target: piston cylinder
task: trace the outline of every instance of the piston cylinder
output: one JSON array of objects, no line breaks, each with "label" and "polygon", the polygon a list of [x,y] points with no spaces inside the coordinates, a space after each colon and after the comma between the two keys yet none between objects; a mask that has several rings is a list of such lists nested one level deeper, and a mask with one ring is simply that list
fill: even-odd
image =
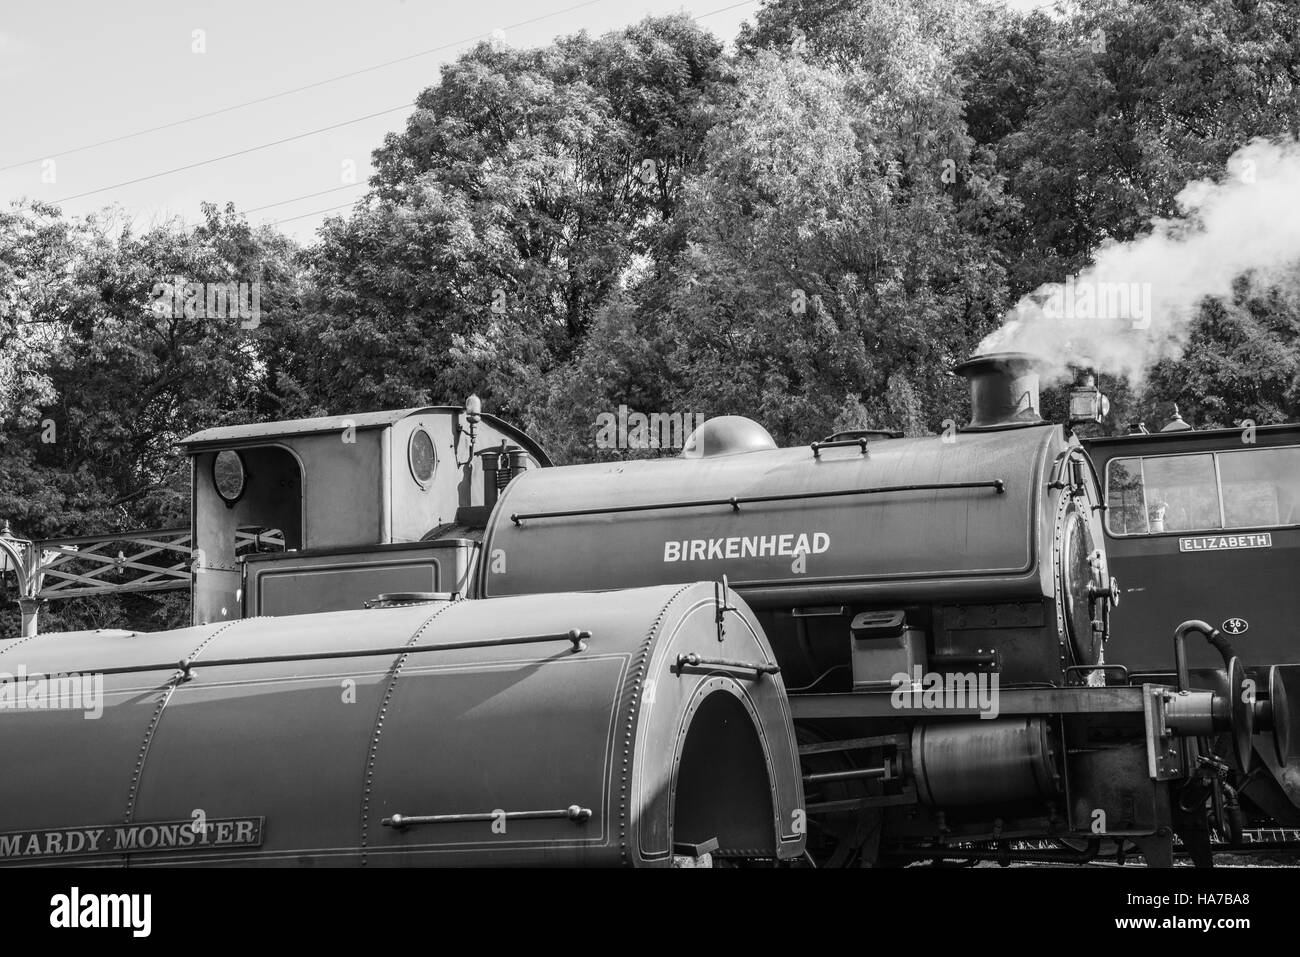
[{"label": "piston cylinder", "polygon": [[918,797],[923,804],[934,807],[989,805],[1055,797],[1060,791],[1058,758],[1045,717],[966,721],[947,724],[922,724],[913,729],[911,737],[912,760]]}]

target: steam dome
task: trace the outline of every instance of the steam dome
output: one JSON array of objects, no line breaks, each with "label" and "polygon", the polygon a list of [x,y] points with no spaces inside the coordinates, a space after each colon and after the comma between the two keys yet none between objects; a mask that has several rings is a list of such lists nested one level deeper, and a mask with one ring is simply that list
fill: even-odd
[{"label": "steam dome", "polygon": [[772,449],[776,449],[776,443],[768,431],[760,424],[746,417],[730,415],[710,418],[693,431],[687,439],[682,453],[682,458],[709,457]]}]

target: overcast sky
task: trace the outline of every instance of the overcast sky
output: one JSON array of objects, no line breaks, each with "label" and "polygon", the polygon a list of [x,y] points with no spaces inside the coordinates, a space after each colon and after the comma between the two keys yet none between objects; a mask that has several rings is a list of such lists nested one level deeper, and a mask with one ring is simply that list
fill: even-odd
[{"label": "overcast sky", "polygon": [[[330,208],[360,198],[370,171],[370,154],[388,131],[402,129],[415,95],[438,79],[439,66],[497,29],[514,46],[538,46],[583,29],[597,35],[638,21],[644,16],[686,10],[727,43],[759,6],[758,0],[734,6],[735,0],[321,0],[0,0],[0,168],[0,203],[25,196],[59,203],[73,216],[118,203],[141,225],[175,214],[195,219],[202,201],[234,202],[254,224],[281,221],[280,228],[307,242]],[[77,149],[433,49],[439,51],[286,96],[90,149]],[[341,123],[346,125],[238,156],[125,185],[128,181]],[[355,163],[357,187],[341,189],[346,161]],[[1013,0],[1013,6],[1036,6],[1044,0]]]}]

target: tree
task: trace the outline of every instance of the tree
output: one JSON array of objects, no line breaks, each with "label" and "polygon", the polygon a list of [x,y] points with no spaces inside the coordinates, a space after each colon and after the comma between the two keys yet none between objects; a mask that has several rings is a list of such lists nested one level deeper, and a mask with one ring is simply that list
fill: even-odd
[{"label": "tree", "polygon": [[289,378],[315,407],[372,407],[460,401],[471,391],[481,394],[492,410],[529,421],[547,374],[563,365],[580,345],[596,312],[620,287],[623,275],[642,258],[666,255],[675,242],[673,219],[683,173],[696,162],[703,138],[705,92],[718,75],[721,48],[685,15],[652,19],[595,40],[583,33],[534,51],[483,43],[444,69],[440,82],[422,93],[406,130],[378,150],[371,199],[347,221],[337,220],[326,229],[312,261],[317,291],[302,332],[318,354],[294,367]]},{"label": "tree", "polygon": [[[924,431],[959,413],[962,390],[944,374],[994,323],[1001,310],[1001,269],[987,239],[1007,213],[998,185],[964,133],[957,103],[934,96],[925,79],[886,88],[877,78],[900,70],[841,71],[765,50],[739,65],[706,144],[707,165],[689,180],[679,214],[689,245],[668,272],[641,283],[633,298],[642,316],[647,350],[666,356],[670,384],[665,396],[674,410],[751,414],[783,440],[806,440],[840,427],[875,425]],[[902,44],[890,54],[900,60],[918,52]]]},{"label": "tree", "polygon": [[75,243],[68,226],[51,206],[35,204],[28,206],[16,205],[10,210],[0,209],[0,423],[17,422],[30,427],[36,420],[39,408],[53,399],[53,387],[44,370],[57,339],[61,313],[58,304],[67,299],[68,274]]},{"label": "tree", "polygon": [[[172,221],[136,234],[115,211],[70,222],[48,207],[16,208],[6,215],[0,235],[0,260],[9,271],[4,285],[9,341],[34,344],[22,351],[6,347],[4,360],[25,370],[0,419],[0,511],[22,535],[35,539],[189,523],[188,467],[174,444],[186,434],[218,423],[254,421],[277,413],[280,405],[272,387],[274,356],[262,346],[267,331],[296,309],[296,247],[282,236],[266,231],[254,235],[233,211],[208,206],[203,224],[189,228]],[[207,288],[232,282],[260,289],[260,312],[248,321],[229,311],[229,302],[210,299]],[[55,607],[51,620],[68,627],[79,621],[76,603]],[[175,621],[178,604],[164,600],[159,615]],[[127,602],[139,609],[159,609],[143,595]],[[102,622],[101,602],[91,602],[92,621]],[[204,283],[203,291],[186,299],[191,283]]]}]

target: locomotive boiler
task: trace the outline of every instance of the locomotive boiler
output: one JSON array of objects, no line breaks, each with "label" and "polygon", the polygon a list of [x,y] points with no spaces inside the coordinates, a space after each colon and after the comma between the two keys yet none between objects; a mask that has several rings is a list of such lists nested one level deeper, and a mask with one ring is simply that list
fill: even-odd
[{"label": "locomotive boiler", "polygon": [[[1078,838],[1084,855],[1103,838],[1132,839],[1152,862],[1169,862],[1175,828],[1194,842],[1203,816],[1173,798],[1201,764],[1196,737],[1224,731],[1248,755],[1257,717],[1266,722],[1272,713],[1249,702],[1240,662],[1228,663],[1229,686],[1217,692],[1128,682],[1124,667],[1107,661],[1108,622],[1119,592],[1107,566],[1101,530],[1102,491],[1086,454],[1070,430],[1040,418],[1036,369],[1029,355],[1004,354],[974,358],[956,369],[970,381],[973,417],[964,429],[913,439],[875,432],[846,433],[806,446],[780,449],[757,423],[733,417],[707,421],[679,458],[608,463],[531,471],[506,487],[485,531],[475,593],[483,599],[711,578],[724,581],[755,610],[782,667],[800,740],[810,819],[809,853],[825,863],[940,856],[961,844],[961,856],[1009,856],[1012,841]],[[1191,622],[1178,641],[1204,630]]]}]

